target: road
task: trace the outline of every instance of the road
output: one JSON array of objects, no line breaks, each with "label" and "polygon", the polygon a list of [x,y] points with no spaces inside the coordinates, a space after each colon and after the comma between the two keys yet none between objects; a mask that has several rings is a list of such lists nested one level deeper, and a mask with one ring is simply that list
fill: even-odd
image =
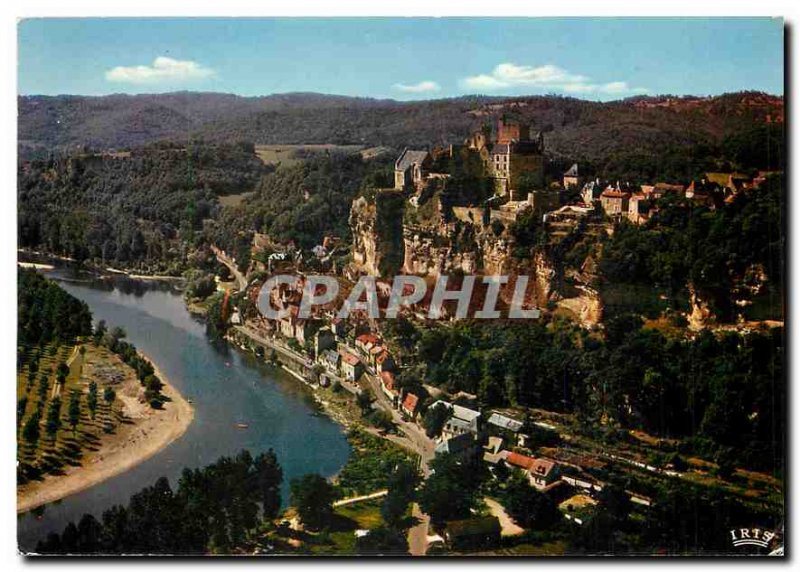
[{"label": "road", "polygon": [[[393,421],[403,434],[411,445],[413,450],[419,455],[420,463],[419,467],[425,480],[430,476],[429,462],[434,458],[435,443],[424,432],[419,426],[404,419],[399,411],[393,408],[389,399],[382,391],[380,382],[377,377],[369,373],[364,373],[371,388],[376,397],[376,402],[381,408],[390,413]],[[412,556],[422,556],[426,554],[428,545],[427,541],[430,519],[428,515],[423,513],[418,504],[414,503],[412,507],[412,514],[417,520],[417,524],[410,528],[408,534],[409,551]]]},{"label": "road", "polygon": [[427,540],[430,521],[430,517],[422,512],[416,501],[412,506],[412,515],[419,523],[410,529],[408,535],[409,553],[413,556],[423,556],[427,553],[428,544]]},{"label": "road", "polygon": [[237,285],[237,290],[243,291],[247,285],[247,281],[245,277],[238,269],[231,259],[222,251],[212,244],[211,249],[214,253],[218,261],[226,266],[234,277]]},{"label": "road", "polygon": [[407,438],[420,458],[420,469],[425,479],[429,476],[429,469],[428,465],[434,456],[435,443],[425,435],[424,431],[416,424],[405,420],[400,412],[393,407],[388,397],[383,393],[379,380],[373,375],[369,373],[365,373],[369,385],[376,397],[376,403],[392,416],[392,420]]}]

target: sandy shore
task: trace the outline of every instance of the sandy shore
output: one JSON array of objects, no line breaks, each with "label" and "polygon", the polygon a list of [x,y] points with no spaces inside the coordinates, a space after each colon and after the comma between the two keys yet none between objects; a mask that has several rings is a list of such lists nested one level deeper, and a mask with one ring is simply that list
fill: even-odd
[{"label": "sandy shore", "polygon": [[155,373],[164,384],[162,393],[172,401],[166,402],[162,410],[149,410],[147,416],[136,420],[133,425],[123,426],[126,432],[124,438],[108,445],[103,444],[98,451],[86,454],[80,467],[67,467],[64,475],[48,476],[43,480],[32,482],[17,488],[17,512],[22,513],[82,491],[126,471],[156,454],[185,433],[194,416],[194,409],[171,384],[150,358],[143,354],[154,365]]}]

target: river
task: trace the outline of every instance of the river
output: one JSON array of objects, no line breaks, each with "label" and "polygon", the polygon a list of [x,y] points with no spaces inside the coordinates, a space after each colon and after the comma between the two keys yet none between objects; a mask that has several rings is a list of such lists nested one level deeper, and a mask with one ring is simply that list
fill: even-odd
[{"label": "river", "polygon": [[[18,516],[18,542],[21,550],[33,550],[37,541],[53,531],[60,533],[70,520],[77,521],[86,512],[92,513],[99,519],[103,511],[115,504],[126,504],[131,495],[165,475],[174,488],[183,468],[205,466],[223,455],[232,455],[245,448],[254,454],[273,448],[284,471],[283,502],[287,503],[289,480],[313,471],[327,477],[336,474],[347,461],[350,451],[343,429],[319,411],[307,388],[283,372],[265,365],[249,354],[244,354],[224,343],[212,343],[206,335],[204,324],[191,316],[185,308],[181,296],[166,285],[122,279],[113,282],[59,280],[63,288],[89,305],[95,321],[104,319],[110,327],[121,326],[127,333],[127,339],[151,358],[183,396],[191,400],[195,409],[194,420],[184,435],[159,453],[129,471],[37,511]],[[64,275],[54,272],[47,275],[64,279]],[[245,423],[249,428],[239,429],[236,423]]]}]

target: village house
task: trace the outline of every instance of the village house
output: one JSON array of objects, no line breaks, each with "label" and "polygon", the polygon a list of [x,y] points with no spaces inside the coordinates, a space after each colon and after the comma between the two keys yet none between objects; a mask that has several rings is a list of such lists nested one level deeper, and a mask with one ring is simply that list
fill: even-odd
[{"label": "village house", "polygon": [[419,402],[418,396],[414,393],[408,392],[402,402],[401,406],[401,410],[404,415],[410,420],[414,420],[416,416]]},{"label": "village house", "polygon": [[483,446],[484,452],[483,460],[488,463],[495,465],[505,458],[509,452],[502,449],[503,443],[503,439],[498,436],[488,436],[487,444]]},{"label": "village house", "polygon": [[583,187],[581,193],[581,199],[584,204],[589,205],[593,205],[595,202],[600,200],[600,196],[603,191],[603,189],[598,180],[587,182]]},{"label": "village house", "polygon": [[514,452],[508,452],[504,459],[507,464],[520,469],[527,474],[533,466],[536,460],[535,458]]},{"label": "village house", "polygon": [[398,190],[404,190],[410,187],[417,187],[423,182],[432,164],[432,159],[428,151],[422,150],[411,150],[406,148],[397,160],[395,164],[395,183],[394,188]]},{"label": "village house", "polygon": [[330,374],[338,374],[341,361],[341,357],[339,353],[333,349],[327,349],[318,354],[317,363],[321,364]]},{"label": "village house", "polygon": [[673,184],[661,182],[652,185],[641,185],[641,191],[647,199],[652,200],[662,198],[668,194],[684,195],[685,191],[685,186],[678,184]]},{"label": "village house", "polygon": [[369,349],[368,356],[368,362],[370,366],[375,371],[377,371],[377,361],[379,357],[388,351],[381,345],[376,345]]},{"label": "village house", "polygon": [[630,221],[635,224],[641,224],[650,219],[651,202],[644,193],[633,193],[630,197],[628,205],[628,211],[627,216]]},{"label": "village house", "polygon": [[321,328],[314,334],[315,356],[319,356],[325,350],[336,347],[336,341],[333,332],[328,328]]},{"label": "village house", "polygon": [[611,217],[618,217],[627,215],[629,207],[629,202],[630,194],[617,188],[608,187],[600,195],[600,202],[605,214]]},{"label": "village house", "polygon": [[535,458],[517,453],[513,452],[509,452],[504,459],[506,463],[522,471],[528,478],[531,485],[539,489],[543,489],[559,480],[559,469],[557,463],[551,460],[542,458]]},{"label": "village house", "polygon": [[378,373],[381,373],[385,371],[393,371],[396,369],[396,365],[391,355],[388,351],[384,349],[375,359],[375,368]]},{"label": "village house", "polygon": [[448,438],[438,443],[433,451],[436,457],[444,454],[451,455],[461,458],[465,458],[472,454],[476,449],[476,442],[474,436],[469,433],[465,433]]},{"label": "village house", "polygon": [[487,424],[490,430],[494,430],[496,432],[508,432],[514,434],[516,434],[520,432],[523,426],[522,422],[511,418],[497,412],[493,412],[487,420]]},{"label": "village house", "polygon": [[386,371],[381,373],[379,377],[382,391],[390,400],[393,407],[397,407],[400,395],[398,390],[396,387],[396,382],[394,374],[391,372]]},{"label": "village house", "polygon": [[360,378],[363,371],[363,366],[358,357],[348,352],[342,352],[341,355],[342,360],[341,362],[341,366],[344,376],[348,381],[355,382]]},{"label": "village house", "polygon": [[578,164],[574,163],[563,175],[562,184],[565,189],[576,188],[579,186]]},{"label": "village house", "polygon": [[539,489],[543,489],[547,487],[558,480],[560,471],[558,465],[553,461],[548,459],[538,458],[530,469],[529,474],[533,485]]},{"label": "village house", "polygon": [[375,347],[380,345],[381,341],[379,337],[371,333],[364,333],[357,336],[355,340],[355,347],[365,358],[369,359],[370,351]]},{"label": "village house", "polygon": [[437,407],[441,406],[449,408],[451,413],[442,430],[442,439],[446,440],[456,436],[468,433],[472,435],[477,435],[479,431],[479,424],[480,412],[459,405],[455,405],[445,401],[440,400],[431,405],[431,407]]}]

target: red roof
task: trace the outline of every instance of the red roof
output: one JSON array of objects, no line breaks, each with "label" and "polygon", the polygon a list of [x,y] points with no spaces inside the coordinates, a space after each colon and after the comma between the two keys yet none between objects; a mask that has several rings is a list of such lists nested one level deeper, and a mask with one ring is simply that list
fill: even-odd
[{"label": "red roof", "polygon": [[505,460],[510,464],[517,466],[526,470],[530,470],[536,462],[536,459],[520,454],[513,452],[508,454]]},{"label": "red roof", "polygon": [[343,353],[342,356],[343,360],[347,363],[354,366],[360,363],[359,359],[355,356],[349,353]]},{"label": "red roof", "polygon": [[407,393],[407,394],[403,402],[403,408],[407,411],[412,413],[415,411],[418,404],[418,398],[415,394],[411,393]]},{"label": "red roof", "polygon": [[610,190],[606,189],[601,193],[601,197],[612,198],[619,198],[621,199],[626,198],[630,195],[624,191]]},{"label": "red roof", "polygon": [[375,344],[380,343],[380,338],[371,333],[360,334],[356,339],[358,343],[359,342],[365,345],[370,343]]},{"label": "red roof", "polygon": [[393,373],[386,371],[380,373],[381,381],[386,388],[386,389],[390,391],[394,391],[395,377]]},{"label": "red roof", "polygon": [[555,466],[554,462],[549,460],[539,458],[541,459],[535,459],[530,471],[532,475],[539,476],[547,476]]}]

